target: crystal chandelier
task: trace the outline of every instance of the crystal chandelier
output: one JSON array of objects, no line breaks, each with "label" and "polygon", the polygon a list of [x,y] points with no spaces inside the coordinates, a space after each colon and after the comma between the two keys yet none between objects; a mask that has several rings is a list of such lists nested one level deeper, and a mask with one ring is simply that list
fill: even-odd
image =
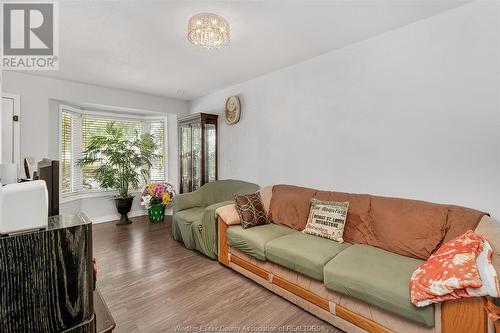
[{"label": "crystal chandelier", "polygon": [[207,49],[220,48],[229,43],[230,37],[230,28],[226,19],[218,15],[210,13],[200,13],[191,17],[188,22],[188,40],[193,44]]}]

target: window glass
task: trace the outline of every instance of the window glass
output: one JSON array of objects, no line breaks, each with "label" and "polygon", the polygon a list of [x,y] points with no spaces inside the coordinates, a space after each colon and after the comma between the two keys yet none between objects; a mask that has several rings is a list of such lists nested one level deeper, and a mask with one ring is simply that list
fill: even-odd
[{"label": "window glass", "polygon": [[68,193],[73,191],[73,147],[72,133],[73,131],[73,117],[71,113],[67,112],[61,112],[61,130],[60,134],[61,136],[60,145],[61,143],[60,152],[61,154],[60,159],[60,163],[61,177],[62,183],[61,185],[62,193]]},{"label": "window glass", "polygon": [[152,166],[150,170],[150,179],[153,181],[160,181],[165,180],[167,155],[166,139],[166,123],[164,119],[154,120],[146,120],[140,119],[97,116],[83,113],[70,112],[63,109],[61,112],[60,123],[60,152],[61,192],[64,194],[83,191],[96,190],[100,189],[99,184],[93,177],[93,171],[98,167],[98,163],[80,168],[75,162],[82,157],[82,152],[88,145],[92,137],[98,135],[105,135],[106,126],[112,122],[123,129],[127,138],[132,141],[143,133],[150,133],[159,147],[156,153],[161,157],[152,161]]}]

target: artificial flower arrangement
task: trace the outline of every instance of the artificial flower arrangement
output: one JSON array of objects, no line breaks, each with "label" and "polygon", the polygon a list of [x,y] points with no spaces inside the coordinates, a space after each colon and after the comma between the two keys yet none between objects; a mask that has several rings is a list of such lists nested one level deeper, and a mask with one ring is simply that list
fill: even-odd
[{"label": "artificial flower arrangement", "polygon": [[162,222],[164,219],[165,206],[169,205],[172,201],[175,194],[175,190],[171,184],[164,182],[158,182],[156,183],[150,183],[145,186],[142,192],[141,201],[141,205],[145,206],[148,211],[149,218],[152,223]]}]

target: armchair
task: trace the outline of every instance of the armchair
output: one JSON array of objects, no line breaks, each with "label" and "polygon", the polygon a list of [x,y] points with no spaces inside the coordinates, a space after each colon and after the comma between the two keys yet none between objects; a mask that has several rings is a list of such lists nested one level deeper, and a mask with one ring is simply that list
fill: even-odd
[{"label": "armchair", "polygon": [[220,207],[233,203],[233,194],[244,194],[254,192],[259,190],[259,186],[255,184],[243,181],[235,180],[221,180],[208,183],[204,185],[199,189],[193,192],[176,195],[173,199],[173,208],[172,233],[175,240],[183,242],[186,248],[196,250],[202,253],[212,259],[216,260],[218,255],[217,230],[217,222],[215,210]]}]

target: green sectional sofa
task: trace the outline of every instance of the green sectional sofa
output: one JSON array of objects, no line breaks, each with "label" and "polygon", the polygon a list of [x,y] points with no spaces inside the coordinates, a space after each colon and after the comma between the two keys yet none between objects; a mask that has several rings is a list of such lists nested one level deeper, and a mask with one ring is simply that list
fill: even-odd
[{"label": "green sectional sofa", "polygon": [[[484,311],[484,298],[471,298],[422,307],[416,307],[410,302],[409,283],[412,273],[426,260],[418,255],[426,248],[438,248],[441,242],[451,239],[470,229],[486,237],[495,249],[500,248],[500,226],[485,213],[462,207],[435,204],[421,201],[315,190],[284,185],[275,185],[260,189],[263,204],[272,223],[246,229],[242,228],[234,203],[215,210],[219,220],[219,262],[231,268],[326,321],[348,333],[370,332],[375,333],[457,333],[484,332],[477,327],[486,327],[490,324]],[[307,218],[311,198],[350,203],[342,243],[303,233]],[[419,243],[410,243],[415,238],[414,234],[420,235]],[[403,250],[416,256],[401,255]],[[500,272],[500,261],[494,263]],[[435,246],[427,246],[430,242],[438,242]],[[436,230],[443,233],[436,238]],[[384,236],[392,234],[390,239]]]},{"label": "green sectional sofa", "polygon": [[413,272],[423,261],[398,255],[378,248],[359,244],[339,243],[323,238],[306,234],[281,225],[271,224],[244,229],[239,226],[227,228],[227,240],[229,245],[250,256],[262,261],[269,261],[316,280],[323,282],[326,288],[370,303],[390,312],[397,313],[403,317],[430,327],[434,326],[434,308],[430,306],[422,308],[417,308],[411,304],[408,289],[408,282]]},{"label": "green sectional sofa", "polygon": [[327,288],[365,301],[371,304],[376,304],[381,308],[430,327],[434,326],[434,308],[430,306],[419,308],[410,303],[408,283],[413,273],[424,261],[399,255],[374,247],[361,244],[354,244],[342,251],[324,266],[324,283]]},{"label": "green sectional sofa", "polygon": [[233,203],[233,194],[243,194],[255,192],[259,189],[259,185],[239,180],[219,180],[204,185],[199,189],[193,192],[176,195],[173,199],[173,209],[172,232],[174,239],[183,243],[188,249],[197,250],[212,259],[217,259],[217,223],[215,215],[215,210],[220,207]]}]

